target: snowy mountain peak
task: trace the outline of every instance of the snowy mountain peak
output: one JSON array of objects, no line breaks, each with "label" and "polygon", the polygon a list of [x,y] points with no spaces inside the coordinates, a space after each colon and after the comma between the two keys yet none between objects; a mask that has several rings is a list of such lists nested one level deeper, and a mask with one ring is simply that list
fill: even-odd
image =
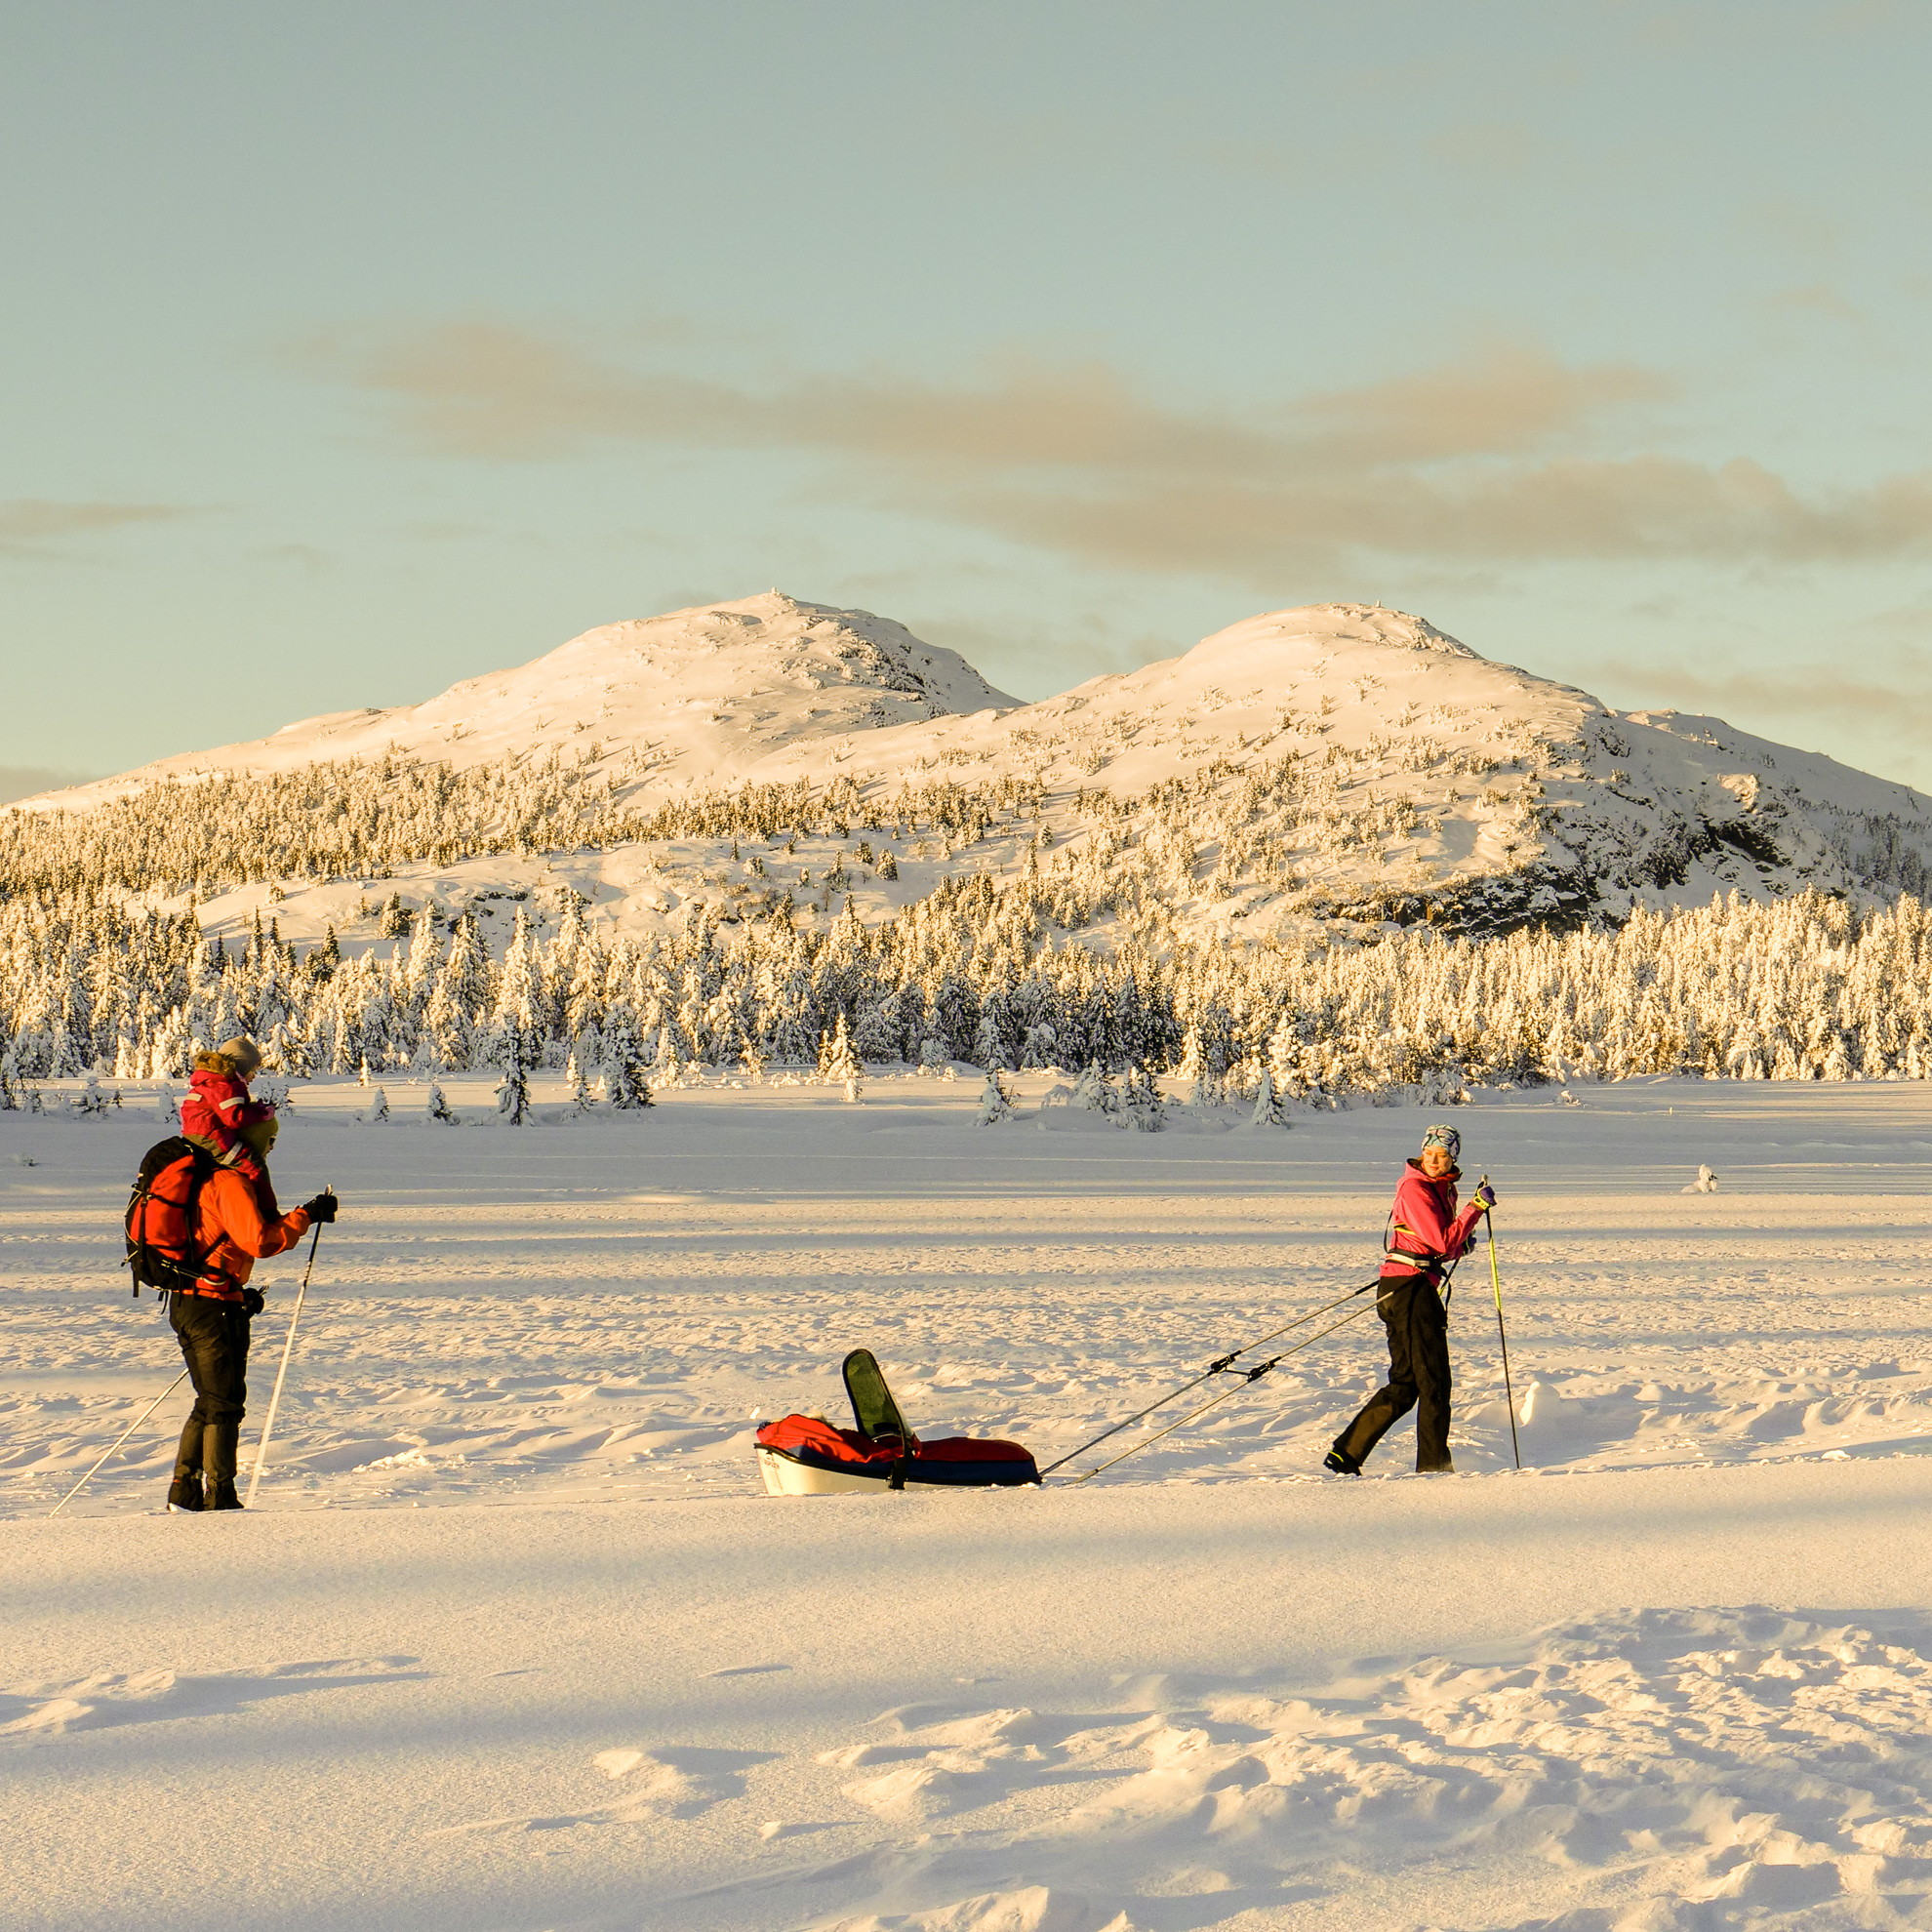
[{"label": "snowy mountain peak", "polygon": [[1279,610],[1245,620],[1203,640],[1187,655],[1188,660],[1250,651],[1268,645],[1296,645],[1332,651],[1365,645],[1411,652],[1429,652],[1481,662],[1478,654],[1421,618],[1375,604],[1327,604]]},{"label": "snowy mountain peak", "polygon": [[[1019,701],[993,688],[957,654],[920,639],[902,625],[865,611],[848,611],[803,601],[776,589],[758,595],[599,627],[575,638],[515,675],[541,677],[547,668],[567,678],[588,666],[636,684],[640,668],[658,678],[710,677],[720,682],[719,698],[749,695],[744,677],[774,679],[809,691],[857,686],[922,702],[932,714],[1013,708]],[[905,722],[897,717],[872,722]]]},{"label": "snowy mountain peak", "polygon": [[33,801],[73,808],[128,795],[160,779],[212,771],[270,773],[330,761],[397,757],[466,767],[554,752],[590,763],[623,751],[660,783],[727,783],[800,743],[822,744],[938,718],[1011,710],[1020,701],[992,687],[961,657],[869,612],[812,604],[774,589],[763,594],[594,627],[519,668],[464,679],[423,704],[329,713],[290,724],[263,740],[165,759],[128,774]]}]

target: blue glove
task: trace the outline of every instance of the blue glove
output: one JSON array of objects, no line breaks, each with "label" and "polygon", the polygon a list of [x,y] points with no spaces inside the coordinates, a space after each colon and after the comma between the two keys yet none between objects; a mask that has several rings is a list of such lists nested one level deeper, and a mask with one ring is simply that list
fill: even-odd
[{"label": "blue glove", "polygon": [[1474,1200],[1487,1212],[1497,1204],[1497,1193],[1488,1182],[1484,1181],[1475,1189]]}]

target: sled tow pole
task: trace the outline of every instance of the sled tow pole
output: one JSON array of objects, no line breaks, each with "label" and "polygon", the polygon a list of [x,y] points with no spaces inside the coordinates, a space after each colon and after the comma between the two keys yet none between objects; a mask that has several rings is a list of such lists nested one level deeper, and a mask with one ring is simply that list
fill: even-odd
[{"label": "sled tow pole", "polygon": [[141,1425],[146,1421],[189,1372],[184,1366],[169,1384],[60,1500],[49,1513],[50,1518],[59,1514],[93,1475],[110,1459]]},{"label": "sled tow pole", "polygon": [[310,1251],[293,1310],[283,1352],[253,1468],[244,1508],[252,1508],[262,1471],[292,1353],[294,1340],[312,1269],[322,1223],[318,1222],[313,1228]]},{"label": "sled tow pole", "polygon": [[[1216,1359],[1197,1375],[1134,1415],[1111,1427],[1058,1460],[1040,1472],[1042,1479],[1102,1442],[1131,1427],[1212,1377],[1227,1372],[1237,1359],[1282,1335],[1289,1333],[1377,1285],[1371,1283],[1337,1298],[1247,1345]],[[1253,1380],[1267,1371],[1263,1369],[1243,1373],[1241,1380]],[[1070,1480],[1085,1480],[1084,1476]]]},{"label": "sled tow pole", "polygon": [[[1070,1480],[1075,1483],[1089,1480],[1187,1424],[1238,1391],[1241,1386],[1258,1381],[1282,1361],[1380,1305],[1376,1302],[1351,1310],[1338,1320],[1305,1338],[1291,1348],[1242,1373],[1232,1387],[1106,1462]],[[1365,1287],[1352,1293],[1357,1295],[1368,1291]],[[1340,1306],[1340,1302],[1329,1305],[1330,1308]]]}]

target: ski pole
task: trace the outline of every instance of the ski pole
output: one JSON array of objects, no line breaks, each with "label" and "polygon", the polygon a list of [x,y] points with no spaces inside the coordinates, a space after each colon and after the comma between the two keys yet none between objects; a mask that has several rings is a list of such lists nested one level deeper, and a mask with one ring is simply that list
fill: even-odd
[{"label": "ski pole", "polygon": [[[1510,1378],[1500,1288],[1500,1275],[1492,1217],[1485,1207],[1485,1221],[1488,1236],[1499,1338],[1506,1388],[1506,1398],[1509,1407],[1515,1467],[1519,1471],[1522,1467]],[[1488,1186],[1486,1173],[1482,1178],[1483,1185]]]},{"label": "ski pole", "polygon": [[294,1339],[313,1266],[322,1223],[318,1222],[313,1228],[310,1252],[292,1314],[284,1348],[251,1476],[245,1507],[252,1508],[262,1470],[292,1352]]},{"label": "ski pole", "polygon": [[104,1465],[129,1437],[161,1404],[179,1384],[190,1371],[184,1366],[166,1388],[129,1427],[114,1443],[86,1472],[60,1500],[49,1513],[50,1518],[59,1514],[93,1475]]},{"label": "ski pole", "polygon": [[1060,1459],[1040,1472],[1042,1479],[1075,1458],[1143,1419],[1213,1376],[1224,1372],[1240,1356],[1314,1319],[1378,1284],[1372,1282],[1339,1297],[1247,1345],[1218,1358],[1200,1373],[1136,1414],[1113,1426]]},{"label": "ski pole", "polygon": [[[1238,1391],[1240,1385],[1260,1380],[1281,1361],[1379,1306],[1381,1297],[1376,1302],[1352,1310],[1338,1321],[1307,1337],[1292,1348],[1245,1372],[1234,1386],[1197,1408],[1106,1462],[1081,1475],[1070,1479],[1075,1484],[1089,1480],[1135,1453],[1180,1429]],[[1329,1307],[1340,1306],[1339,1301]]]}]

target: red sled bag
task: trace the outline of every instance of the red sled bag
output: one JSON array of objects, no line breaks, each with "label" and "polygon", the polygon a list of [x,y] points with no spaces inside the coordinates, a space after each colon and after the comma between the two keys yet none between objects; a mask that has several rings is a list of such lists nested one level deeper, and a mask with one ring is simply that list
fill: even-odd
[{"label": "red sled bag", "polygon": [[132,1271],[132,1295],[138,1300],[141,1284],[148,1285],[163,1299],[170,1292],[193,1293],[199,1276],[199,1260],[194,1253],[192,1233],[200,1189],[215,1170],[211,1154],[177,1136],[154,1145],[142,1158],[124,1220],[127,1241],[125,1265]]}]

